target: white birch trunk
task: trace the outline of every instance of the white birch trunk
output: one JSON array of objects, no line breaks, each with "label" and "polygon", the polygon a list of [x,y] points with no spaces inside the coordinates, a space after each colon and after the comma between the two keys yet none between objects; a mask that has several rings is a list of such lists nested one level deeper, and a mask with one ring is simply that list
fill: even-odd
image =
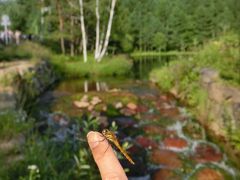
[{"label": "white birch trunk", "polygon": [[98,55],[97,60],[99,63],[105,54],[108,46],[108,45],[111,32],[111,30],[113,19],[114,13],[116,2],[118,0],[112,0],[110,14],[108,24],[107,30],[104,43],[102,48],[100,49],[99,50],[99,57]]},{"label": "white birch trunk", "polygon": [[83,0],[79,0],[80,15],[81,27],[82,35],[83,47],[83,51],[84,61],[86,64],[87,60],[87,49],[86,34],[84,21],[83,8]]},{"label": "white birch trunk", "polygon": [[97,59],[99,55],[99,50],[100,36],[99,38],[100,34],[100,21],[99,6],[99,0],[96,0],[96,36],[95,51],[95,59]]}]

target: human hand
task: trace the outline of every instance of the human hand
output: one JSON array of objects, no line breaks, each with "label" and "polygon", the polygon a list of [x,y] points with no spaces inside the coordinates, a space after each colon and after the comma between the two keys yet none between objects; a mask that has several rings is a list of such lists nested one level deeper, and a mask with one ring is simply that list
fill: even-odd
[{"label": "human hand", "polygon": [[127,177],[125,173],[112,148],[109,144],[107,140],[103,137],[101,133],[92,131],[87,134],[87,139],[95,161],[99,169],[101,176],[103,180],[127,180]]}]

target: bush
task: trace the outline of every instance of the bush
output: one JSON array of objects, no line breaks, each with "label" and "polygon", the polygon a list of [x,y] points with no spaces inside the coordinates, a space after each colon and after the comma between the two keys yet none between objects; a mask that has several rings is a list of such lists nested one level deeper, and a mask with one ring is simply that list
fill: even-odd
[{"label": "bush", "polygon": [[95,61],[93,56],[89,56],[88,58],[88,62],[84,64],[82,57],[76,56],[77,57],[72,57],[61,55],[55,55],[52,60],[51,62],[52,62],[57,72],[61,73],[64,76],[68,78],[87,77],[92,76],[96,77],[103,76],[116,76],[128,74],[130,70],[132,65],[131,61],[125,56],[122,55],[110,57],[110,56],[106,57],[100,62],[99,63]]},{"label": "bush", "polygon": [[201,87],[199,80],[199,73],[202,68],[209,67],[218,70],[222,79],[223,80],[229,83],[240,85],[240,73],[239,50],[237,44],[236,36],[233,34],[223,37],[216,41],[213,41],[208,44],[193,57],[186,58],[180,57],[179,59],[172,61],[167,65],[161,68],[153,70],[150,74],[150,79],[158,83],[159,86],[165,91],[169,91],[174,88],[180,93],[180,97],[190,105],[198,109],[205,105],[204,101],[207,99],[207,94]]},{"label": "bush", "polygon": [[18,45],[14,45],[3,48],[2,49],[0,52],[0,61],[9,61],[17,59],[49,59],[51,55],[51,52],[46,48],[37,43],[26,41],[17,46]]}]

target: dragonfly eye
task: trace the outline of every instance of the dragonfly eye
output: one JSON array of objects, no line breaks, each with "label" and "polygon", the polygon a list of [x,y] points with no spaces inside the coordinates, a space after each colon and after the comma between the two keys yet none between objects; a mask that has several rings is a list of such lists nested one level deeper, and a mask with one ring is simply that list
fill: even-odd
[{"label": "dragonfly eye", "polygon": [[105,128],[102,132],[103,135],[104,133],[104,135],[109,131],[106,129]]}]

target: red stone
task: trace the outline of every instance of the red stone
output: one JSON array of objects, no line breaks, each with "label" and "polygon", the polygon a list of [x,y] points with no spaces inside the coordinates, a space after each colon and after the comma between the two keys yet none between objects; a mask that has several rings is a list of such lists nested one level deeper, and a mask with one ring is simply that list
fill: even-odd
[{"label": "red stone", "polygon": [[162,128],[158,126],[154,125],[147,125],[143,128],[144,130],[147,134],[162,135],[166,134],[165,133],[165,129]]},{"label": "red stone", "polygon": [[166,150],[157,149],[153,150],[153,151],[151,155],[151,158],[152,162],[157,164],[166,166],[168,168],[174,169],[181,168],[182,166],[182,162],[178,156],[178,154],[172,151]]},{"label": "red stone", "polygon": [[141,146],[145,148],[157,148],[158,146],[158,144],[154,141],[146,137],[140,136],[136,138],[136,142]]},{"label": "red stone", "polygon": [[133,103],[131,103],[131,102],[127,104],[127,108],[131,110],[136,111],[137,109],[137,105]]},{"label": "red stone", "polygon": [[121,113],[126,116],[132,116],[136,114],[136,111],[126,108],[124,108],[120,110],[120,114]]},{"label": "red stone", "polygon": [[180,113],[178,109],[178,108],[175,107],[173,108],[166,109],[162,108],[158,110],[160,111],[162,116],[169,117],[169,118],[178,119],[180,117]]},{"label": "red stone", "polygon": [[217,162],[222,160],[223,156],[221,152],[220,152],[210,145],[206,144],[200,144],[196,147],[195,152],[193,159],[199,163],[200,163]]},{"label": "red stone", "polygon": [[159,119],[159,116],[154,114],[147,114],[143,116],[142,117],[141,119],[149,121],[155,121]]},{"label": "red stone", "polygon": [[188,145],[187,141],[181,138],[175,137],[173,138],[165,138],[163,142],[166,147],[172,148],[176,148],[181,149],[187,147]]},{"label": "red stone", "polygon": [[148,108],[147,107],[143,105],[139,105],[137,109],[137,112],[142,113],[144,113],[148,111]]},{"label": "red stone", "polygon": [[223,174],[218,171],[214,169],[208,168],[205,168],[201,169],[198,173],[197,171],[196,178],[198,180],[224,180],[224,178]]},{"label": "red stone", "polygon": [[158,170],[155,174],[154,172],[153,179],[154,180],[174,180],[172,179],[176,180],[180,180],[182,178],[178,176],[172,171],[174,170],[165,169],[162,169]]}]

